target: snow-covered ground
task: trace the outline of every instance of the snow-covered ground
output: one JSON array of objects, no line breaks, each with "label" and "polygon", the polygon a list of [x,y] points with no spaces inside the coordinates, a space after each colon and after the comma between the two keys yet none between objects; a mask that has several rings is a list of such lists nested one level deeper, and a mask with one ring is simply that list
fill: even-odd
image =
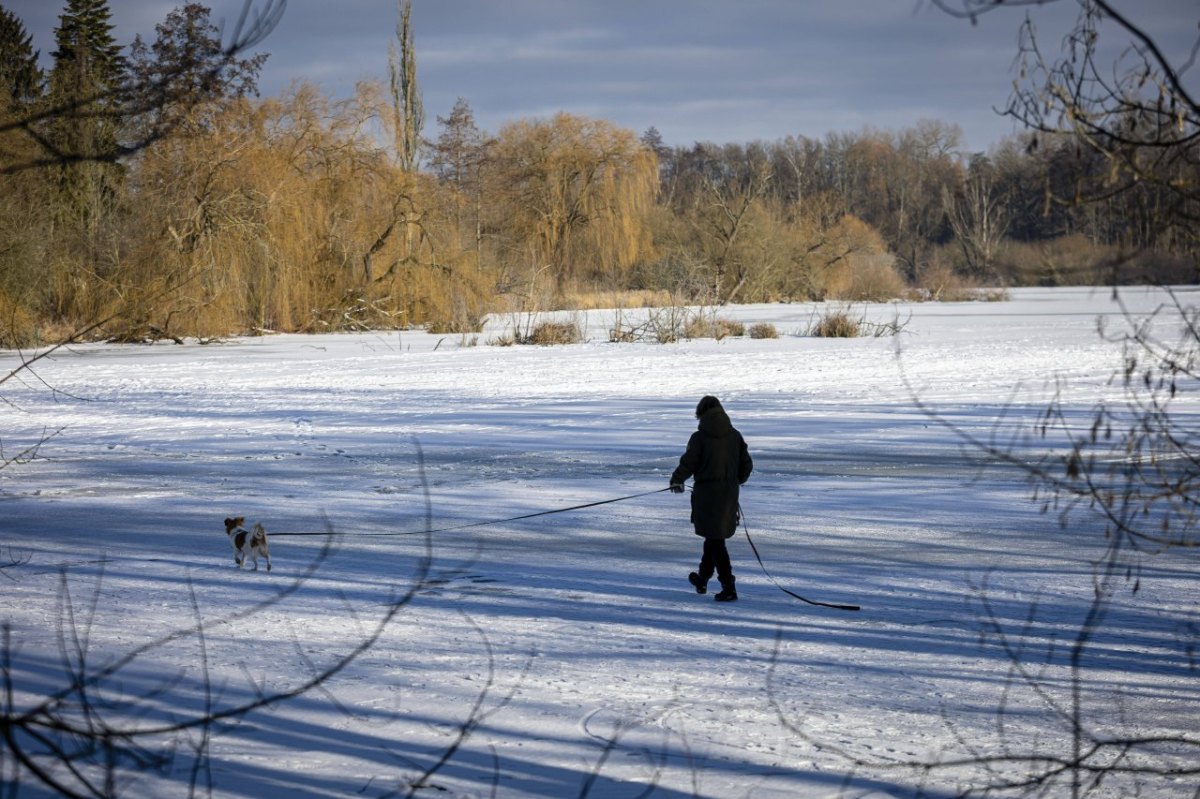
[{"label": "snow-covered ground", "polygon": [[[721,316],[776,325],[781,338],[609,344],[613,312],[586,313],[587,343],[556,347],[488,346],[513,320],[497,317],[478,343],[418,332],[252,338],[207,345],[80,346],[58,352],[0,387],[0,443],[9,457],[49,433],[35,460],[0,470],[0,550],[3,621],[12,631],[11,675],[18,707],[68,684],[63,660],[96,668],[201,618],[207,630],[150,649],[107,680],[93,697],[115,719],[130,696],[154,719],[227,706],[301,684],[367,637],[432,553],[432,576],[370,648],[318,690],[210,729],[207,766],[194,775],[186,743],[166,772],[144,771],[119,791],[125,796],[187,796],[190,781],[220,797],[400,796],[452,746],[482,696],[470,734],[416,796],[654,797],[943,796],[987,780],[983,768],[928,771],[887,764],[1016,752],[1069,755],[1068,728],[1044,700],[1069,704],[1070,673],[1062,651],[1088,608],[1102,525],[1082,515],[1067,530],[1035,506],[1019,470],[988,463],[914,405],[914,396],[964,431],[1003,437],[1032,422],[1056,390],[1082,415],[1099,399],[1116,396],[1120,348],[1097,335],[1097,318],[1122,324],[1109,289],[1016,290],[1010,302],[879,306],[853,311],[904,324],[900,336],[831,340],[799,336],[814,314],[813,305],[738,306]],[[1144,735],[1195,730],[1200,686],[1192,652],[1198,620],[1194,554],[1149,559],[1137,594],[1123,590],[1081,670],[1089,728]],[[858,614],[806,605],[785,594],[759,569],[743,534],[730,543],[741,601],[720,605],[687,585],[701,548],[688,523],[687,498],[665,493],[520,521],[466,527],[426,537],[426,488],[433,528],[457,527],[662,489],[692,430],[697,399],[719,395],[756,461],[742,498],[746,522],[774,580],[808,599],[862,605]],[[263,522],[271,538],[272,572],[236,570],[221,521],[232,514]],[[995,622],[1023,649],[1043,694],[1012,679],[1011,659],[985,629]],[[1150,780],[1143,796],[1193,796],[1194,783]],[[1132,288],[1121,295],[1139,313],[1154,309],[1166,295]],[[238,614],[289,586],[316,562],[316,571],[288,596],[247,616]],[[1096,795],[1127,796],[1133,783],[1114,775]],[[336,531],[334,550],[318,563],[325,537],[327,527]],[[16,353],[0,353],[0,375],[18,364]],[[1200,412],[1186,395],[1175,411]]]}]

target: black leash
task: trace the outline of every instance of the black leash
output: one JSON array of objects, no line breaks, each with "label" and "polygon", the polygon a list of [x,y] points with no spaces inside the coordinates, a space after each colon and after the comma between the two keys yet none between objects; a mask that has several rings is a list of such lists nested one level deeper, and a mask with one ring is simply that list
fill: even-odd
[{"label": "black leash", "polygon": [[[544,516],[589,508],[648,496],[670,490],[668,487],[642,493],[561,508],[527,514],[504,519],[482,521],[435,529],[415,531],[400,531],[373,533],[355,533],[351,535],[362,537],[379,537],[409,535],[429,535],[478,527],[496,525]],[[272,538],[282,536],[304,536],[331,535],[329,531],[323,532],[285,532],[269,533]]]},{"label": "black leash", "polygon": [[[428,535],[508,523],[550,515],[584,509],[645,497],[671,490],[671,486],[659,489],[630,495],[501,519],[476,522],[428,530],[412,531],[398,531],[375,533],[354,533],[359,537],[383,537],[407,535]],[[765,576],[779,589],[790,596],[810,605],[848,611],[860,611],[861,607],[857,605],[827,603],[808,599],[782,586],[767,570],[760,554],[750,535],[740,504],[738,510],[747,540]],[[270,533],[271,537],[291,536],[325,536],[337,534],[331,531],[322,532],[280,532]]]},{"label": "black leash", "polygon": [[848,611],[860,611],[861,607],[856,605],[829,603],[811,600],[796,593],[779,584],[767,570],[761,556],[750,535],[745,519],[745,515],[739,504],[738,511],[747,540],[765,576],[778,588],[786,594],[805,603],[816,606]]}]

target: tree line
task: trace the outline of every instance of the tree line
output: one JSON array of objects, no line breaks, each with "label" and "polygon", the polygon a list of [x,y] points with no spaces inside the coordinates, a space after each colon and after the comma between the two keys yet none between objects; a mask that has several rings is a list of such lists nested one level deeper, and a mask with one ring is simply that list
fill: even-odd
[{"label": "tree line", "polygon": [[302,83],[272,97],[258,97],[257,78],[267,55],[248,55],[254,31],[226,44],[202,3],[183,4],[157,26],[155,39],[120,47],[113,34],[107,0],[65,0],[49,71],[44,74],[21,19],[0,5],[0,346],[53,342],[102,318],[97,334],[124,340],[278,331],[318,331],[423,325],[466,333],[492,312],[628,301],[634,292],[682,303],[889,299],[905,295],[957,300],[975,287],[1145,281],[1182,282],[1196,279],[1196,120],[1176,115],[1174,129],[1126,107],[1113,112],[1128,131],[1149,133],[1149,140],[1122,139],[1106,151],[1054,120],[1029,118],[1029,132],[997,143],[988,153],[964,153],[959,129],[936,120],[897,132],[873,130],[747,143],[668,146],[654,128],[639,134],[602,120],[565,113],[481,130],[466,99],[426,125],[407,1],[401,0],[386,82],[359,84],[350,97],[333,97]]}]

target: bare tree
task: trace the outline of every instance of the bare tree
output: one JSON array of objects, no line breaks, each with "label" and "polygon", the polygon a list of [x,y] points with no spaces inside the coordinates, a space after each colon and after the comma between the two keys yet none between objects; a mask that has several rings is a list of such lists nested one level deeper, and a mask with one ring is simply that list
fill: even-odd
[{"label": "bare tree", "polygon": [[459,97],[448,117],[437,116],[437,121],[443,130],[432,146],[431,167],[442,185],[450,188],[451,215],[454,221],[454,230],[460,242],[470,239],[471,245],[459,243],[459,249],[473,253],[474,266],[477,271],[482,269],[483,231],[483,189],[482,174],[487,165],[492,140],[476,126],[472,110],[466,100]]},{"label": "bare tree", "polygon": [[971,161],[967,174],[956,192],[943,186],[943,203],[945,212],[968,267],[974,274],[984,277],[990,276],[995,258],[1007,232],[1011,218],[1004,197],[998,192],[992,167],[985,157],[977,157]]},{"label": "bare tree", "polygon": [[[1200,501],[1200,429],[1193,429],[1189,416],[1172,410],[1179,394],[1200,389],[1200,309],[1184,304],[1172,291],[1169,304],[1143,319],[1124,312],[1125,330],[1101,332],[1124,344],[1124,360],[1117,376],[1126,393],[1123,402],[1097,406],[1087,434],[1076,435],[1062,402],[1052,401],[1036,429],[1044,436],[1057,431],[1065,438],[1067,455],[1051,453],[1029,469],[1039,497],[1062,509],[1064,524],[1070,512],[1083,505],[1098,510],[1108,523],[1112,547],[1136,555],[1198,545],[1196,504]],[[1080,16],[1059,60],[1049,61],[1038,47],[1032,20],[1023,23],[1019,59],[1025,84],[1018,83],[1007,111],[1036,132],[1061,134],[1105,157],[1112,168],[1100,194],[1077,193],[1074,202],[1129,194],[1148,181],[1179,201],[1162,212],[1162,225],[1194,227],[1200,196],[1200,106],[1183,81],[1200,51],[1199,34],[1185,62],[1173,64],[1149,34],[1105,0],[1079,0]],[[933,0],[941,9],[977,21],[982,14],[1000,7],[1033,5],[1035,0]],[[1108,69],[1099,63],[1100,21],[1110,22],[1131,40],[1130,47]],[[986,452],[1025,465],[992,442],[976,442]]]},{"label": "bare tree", "polygon": [[[1107,168],[1081,173],[1066,192],[1047,187],[1051,201],[1069,205],[1123,198],[1128,201],[1150,192],[1160,236],[1171,235],[1197,242],[1200,218],[1200,101],[1188,86],[1187,73],[1195,68],[1200,46],[1198,33],[1187,52],[1173,58],[1134,16],[1118,10],[1110,0],[1078,0],[1079,18],[1057,55],[1044,50],[1032,17],[1027,17],[1020,30],[1017,81],[1004,113],[1019,121],[1036,134],[1046,136],[1062,135],[1098,156]],[[975,21],[996,8],[1042,5],[1061,0],[932,0],[943,11]],[[1113,31],[1128,44],[1115,63],[1106,63],[1100,47],[1105,35]],[[1197,18],[1179,22],[1194,29]],[[1039,144],[1035,135],[1030,146]]]},{"label": "bare tree", "polygon": [[[1123,345],[1123,356],[1112,377],[1122,395],[1081,412],[1059,391],[1040,415],[1012,433],[1015,410],[998,420],[993,436],[980,436],[956,426],[910,388],[915,404],[931,419],[974,450],[1019,469],[1030,482],[1033,499],[1065,526],[1078,526],[1094,514],[1102,522],[1102,548],[1092,564],[1092,588],[1073,632],[1065,642],[1039,642],[1034,631],[1040,620],[1038,605],[1030,605],[1025,623],[1011,628],[993,611],[985,585],[979,591],[985,643],[999,647],[1009,664],[996,717],[995,745],[959,734],[960,753],[923,760],[884,760],[818,741],[773,698],[780,719],[795,735],[833,749],[856,768],[907,769],[924,779],[937,772],[959,775],[964,795],[1067,796],[1077,799],[1115,781],[1130,791],[1172,789],[1200,774],[1200,737],[1190,730],[1161,729],[1117,707],[1136,690],[1124,684],[1098,691],[1085,672],[1116,605],[1136,597],[1143,581],[1145,559],[1178,556],[1200,546],[1200,428],[1185,404],[1200,388],[1200,310],[1171,293],[1169,302],[1144,318],[1125,311],[1120,329],[1101,327],[1101,335]],[[1037,47],[1032,21],[1022,27],[1021,60],[1026,85],[1019,84],[1007,111],[1041,135],[1064,137],[1107,161],[1110,168],[1101,180],[1076,184],[1074,193],[1051,196],[1052,202],[1079,204],[1126,197],[1148,183],[1175,200],[1161,222],[1177,228],[1195,224],[1200,113],[1180,79],[1195,59],[1173,66],[1150,37],[1102,0],[1079,0],[1081,15],[1061,60],[1049,62]],[[1133,38],[1126,55],[1136,66],[1105,71],[1098,62],[1098,22],[1106,18]],[[1027,746],[1009,738],[1016,716],[1008,703],[1018,691],[1031,698],[1041,724],[1041,734]],[[1035,5],[1034,0],[934,0],[939,7],[974,20],[1000,6]],[[1196,625],[1188,622],[1183,668],[1195,669]],[[1066,666],[1066,680],[1053,680],[1044,671],[1051,662]],[[1172,566],[1193,571],[1196,560],[1185,555],[1172,558]]]},{"label": "bare tree", "polygon": [[737,245],[746,232],[752,209],[766,193],[774,176],[769,163],[762,160],[751,160],[744,178],[729,179],[716,168],[707,170],[702,179],[703,195],[697,199],[699,232],[704,245],[704,258],[710,270],[709,292],[711,301],[719,305],[726,303],[738,294],[748,277],[745,265],[738,256]]}]

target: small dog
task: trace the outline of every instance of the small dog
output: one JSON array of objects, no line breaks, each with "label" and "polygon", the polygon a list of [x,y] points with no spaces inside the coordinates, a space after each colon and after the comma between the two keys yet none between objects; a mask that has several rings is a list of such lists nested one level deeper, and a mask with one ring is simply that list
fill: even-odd
[{"label": "small dog", "polygon": [[248,554],[254,563],[253,571],[258,569],[258,558],[260,554],[265,557],[267,571],[271,571],[271,563],[266,532],[261,523],[256,523],[251,531],[244,530],[244,517],[225,518],[225,527],[234,551],[234,559],[239,569],[243,568]]}]

